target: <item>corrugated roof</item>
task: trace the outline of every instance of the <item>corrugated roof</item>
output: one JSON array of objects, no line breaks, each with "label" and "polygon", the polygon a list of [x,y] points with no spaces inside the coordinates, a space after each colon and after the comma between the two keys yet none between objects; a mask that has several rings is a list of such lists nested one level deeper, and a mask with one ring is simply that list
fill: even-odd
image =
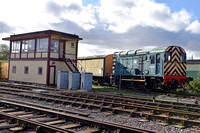
[{"label": "corrugated roof", "polygon": [[165,51],[169,46],[165,46],[161,47],[158,47],[153,49],[148,52],[150,53],[164,53]]},{"label": "corrugated roof", "polygon": [[78,57],[78,60],[82,60],[91,59],[103,59],[108,55],[96,55],[94,56],[88,56],[82,57]]},{"label": "corrugated roof", "polygon": [[127,51],[129,52],[123,51],[119,52],[120,54],[120,56],[133,55],[140,55],[150,53],[164,53],[165,51],[169,46],[162,46],[164,47],[159,47],[151,49],[143,49],[133,50]]}]

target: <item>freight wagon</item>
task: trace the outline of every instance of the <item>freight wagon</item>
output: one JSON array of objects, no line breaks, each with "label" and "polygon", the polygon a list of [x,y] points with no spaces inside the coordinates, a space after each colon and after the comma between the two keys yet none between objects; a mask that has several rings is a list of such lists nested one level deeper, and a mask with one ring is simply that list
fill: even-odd
[{"label": "freight wagon", "polygon": [[92,72],[93,74],[93,81],[96,83],[102,84],[106,82],[109,83],[109,78],[112,72],[113,58],[113,54],[109,54],[111,55],[103,55],[95,56],[83,57],[79,57],[78,60],[77,67],[78,65],[79,72]]}]

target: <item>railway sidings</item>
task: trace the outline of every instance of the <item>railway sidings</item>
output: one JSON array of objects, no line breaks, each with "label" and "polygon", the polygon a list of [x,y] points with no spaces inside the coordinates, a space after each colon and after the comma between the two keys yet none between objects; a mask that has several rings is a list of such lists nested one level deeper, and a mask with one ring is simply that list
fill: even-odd
[{"label": "railway sidings", "polygon": [[114,123],[104,122],[86,117],[62,112],[55,111],[43,108],[28,105],[24,105],[24,103],[16,103],[16,101],[9,100],[3,99],[1,97],[0,104],[0,116],[1,114],[0,128],[1,130],[6,129],[11,129],[9,130],[14,131],[31,130],[37,132],[55,132],[66,133],[64,132],[72,133],[76,133],[97,132],[125,132],[129,133],[133,132],[140,133],[153,133],[153,131],[142,129],[127,126]]},{"label": "railway sidings", "polygon": [[[31,86],[27,87],[18,85],[17,87],[12,85],[6,84],[6,87],[1,84],[0,91],[1,95],[0,100],[2,101],[13,102],[24,105],[34,106],[39,108],[43,108],[62,113],[66,113],[75,115],[80,117],[84,117],[92,119],[96,119],[104,121],[103,123],[108,122],[123,124],[122,128],[128,126],[135,127],[145,129],[149,132],[164,132],[169,129],[172,132],[180,132],[197,131],[200,124],[199,117],[200,119],[200,106],[197,104],[176,102],[159,100],[142,98],[130,96],[117,95],[105,94],[98,94],[91,92],[83,92],[61,91],[54,91],[54,89],[37,88],[31,88]],[[101,126],[92,126],[95,127],[99,127],[96,129],[102,129]],[[113,131],[111,128],[109,131]],[[39,89],[39,91],[35,90]]]}]

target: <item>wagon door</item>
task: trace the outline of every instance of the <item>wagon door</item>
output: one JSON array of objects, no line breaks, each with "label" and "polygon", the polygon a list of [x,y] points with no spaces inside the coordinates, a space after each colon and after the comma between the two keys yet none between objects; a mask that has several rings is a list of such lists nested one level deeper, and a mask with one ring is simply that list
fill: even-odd
[{"label": "wagon door", "polygon": [[156,54],[156,74],[160,74],[160,54]]}]

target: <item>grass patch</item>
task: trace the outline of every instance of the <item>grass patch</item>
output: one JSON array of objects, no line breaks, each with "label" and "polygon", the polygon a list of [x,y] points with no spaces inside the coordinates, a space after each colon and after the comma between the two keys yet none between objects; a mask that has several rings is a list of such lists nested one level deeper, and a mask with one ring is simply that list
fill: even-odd
[{"label": "grass patch", "polygon": [[125,94],[139,96],[139,94],[134,92],[131,92],[131,90],[125,90],[123,89],[119,90],[119,88],[107,86],[97,86],[93,85],[92,89],[93,87],[93,90],[98,90],[108,92],[112,92],[121,94]]}]

